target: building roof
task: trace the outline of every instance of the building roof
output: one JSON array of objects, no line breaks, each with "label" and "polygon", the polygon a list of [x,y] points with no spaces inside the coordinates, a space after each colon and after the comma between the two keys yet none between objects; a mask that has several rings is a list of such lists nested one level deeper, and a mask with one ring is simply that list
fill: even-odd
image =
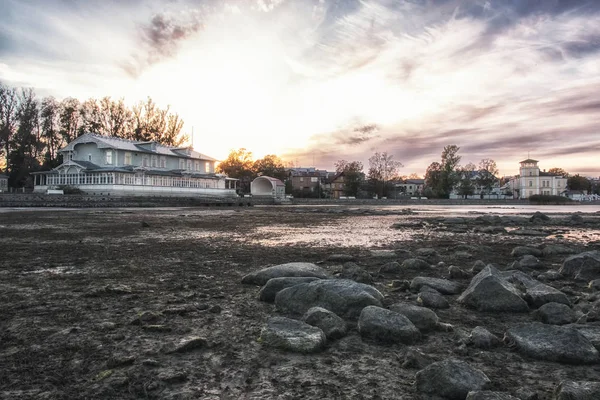
[{"label": "building roof", "polygon": [[527,159],[519,162],[522,163],[536,163],[540,161],[532,159]]},{"label": "building roof", "polygon": [[80,136],[63,148],[59,152],[72,151],[76,144],[85,143],[96,143],[99,148],[108,148],[126,151],[187,158],[198,159],[208,161],[218,161],[213,158],[195,151],[190,148],[180,147],[168,146],[155,142],[147,142],[137,141],[88,133]]},{"label": "building roof", "polygon": [[539,176],[553,177],[563,177],[562,175],[556,174],[551,173],[543,171],[540,171],[539,174]]},{"label": "building roof", "polygon": [[424,179],[406,179],[400,184],[409,184],[420,185],[424,185],[425,181]]},{"label": "building roof", "polygon": [[254,179],[260,179],[260,178],[269,180],[270,182],[275,184],[277,186],[285,186],[285,184],[280,180],[279,179],[267,176],[260,176]]}]

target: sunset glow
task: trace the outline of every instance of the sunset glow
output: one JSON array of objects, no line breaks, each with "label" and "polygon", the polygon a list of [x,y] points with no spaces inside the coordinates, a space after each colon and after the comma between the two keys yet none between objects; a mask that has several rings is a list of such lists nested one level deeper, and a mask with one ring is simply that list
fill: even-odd
[{"label": "sunset glow", "polygon": [[[518,162],[530,155],[544,168],[561,167],[571,172],[600,176],[600,3],[593,1],[424,0],[420,1],[356,0],[160,1],[39,1],[5,0],[0,18],[0,81],[13,86],[32,86],[40,96],[89,98],[108,96],[125,99],[130,104],[150,96],[161,106],[168,105],[185,120],[185,133],[194,132],[194,147],[201,152],[223,160],[231,148],[245,147],[259,157],[272,152],[301,165],[331,169],[337,159],[366,161],[374,151],[388,151],[405,165],[402,174],[423,173],[430,162],[438,159],[442,148],[448,144],[460,145],[464,163],[490,157],[496,160],[502,174],[517,174]],[[368,136],[356,134],[355,128],[372,123],[379,127]]]}]

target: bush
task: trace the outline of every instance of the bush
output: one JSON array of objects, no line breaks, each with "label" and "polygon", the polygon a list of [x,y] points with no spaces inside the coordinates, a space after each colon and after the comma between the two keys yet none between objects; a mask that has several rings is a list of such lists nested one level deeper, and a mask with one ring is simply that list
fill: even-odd
[{"label": "bush", "polygon": [[563,196],[547,195],[533,195],[529,197],[529,202],[537,204],[564,204],[573,202],[573,200]]},{"label": "bush", "polygon": [[81,194],[85,193],[81,190],[77,188],[65,185],[61,185],[63,186],[58,186],[58,188],[56,189],[63,190],[64,195],[71,194]]}]

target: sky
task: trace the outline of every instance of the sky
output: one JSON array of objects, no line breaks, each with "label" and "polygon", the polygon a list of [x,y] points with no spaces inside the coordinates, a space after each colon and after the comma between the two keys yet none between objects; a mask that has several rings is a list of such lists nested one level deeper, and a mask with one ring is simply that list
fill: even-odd
[{"label": "sky", "polygon": [[132,104],[149,96],[162,106],[168,105],[185,120],[184,132],[193,133],[195,150],[223,160],[231,149],[245,147],[257,158],[274,153],[299,166],[314,166],[331,170],[338,159],[362,161],[368,168],[368,159],[374,152],[387,152],[404,165],[400,174],[423,174],[430,163],[439,160],[444,145],[459,145],[463,164],[487,158],[495,159],[502,175],[518,174],[518,162],[527,158],[538,159],[543,170],[558,166],[572,173],[600,177],[600,1],[592,0],[101,0],[0,0],[0,81],[12,86],[34,87],[39,96],[90,98],[109,96]]}]

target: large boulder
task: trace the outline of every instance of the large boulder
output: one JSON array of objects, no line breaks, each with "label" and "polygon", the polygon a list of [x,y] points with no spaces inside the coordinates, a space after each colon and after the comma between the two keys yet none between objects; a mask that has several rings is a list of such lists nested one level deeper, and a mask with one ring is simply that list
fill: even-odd
[{"label": "large boulder", "polygon": [[446,309],[450,307],[448,300],[436,290],[427,286],[422,286],[417,298],[417,303],[422,306],[430,308],[439,309]]},{"label": "large boulder", "polygon": [[554,395],[554,400],[596,400],[600,399],[600,382],[578,381],[562,381],[555,390]]},{"label": "large boulder", "polygon": [[519,400],[518,398],[511,395],[507,393],[502,392],[490,391],[472,391],[467,395],[466,400]]},{"label": "large boulder", "polygon": [[476,326],[472,331],[468,339],[470,344],[471,344],[478,348],[484,349],[488,349],[496,346],[500,344],[500,339],[496,336],[491,333],[486,329],[480,326]]},{"label": "large boulder", "polygon": [[438,327],[439,319],[436,313],[428,308],[413,305],[404,303],[398,303],[390,305],[389,309],[405,316],[421,331],[425,332],[434,330]]},{"label": "large boulder", "polygon": [[434,289],[439,292],[443,294],[459,294],[463,286],[459,283],[444,279],[440,278],[424,277],[419,276],[414,278],[411,282],[410,289],[414,291],[419,291],[422,287],[427,286]]},{"label": "large boulder", "polygon": [[276,278],[269,279],[265,285],[261,289],[258,294],[259,301],[270,302],[274,302],[276,294],[280,291],[288,287],[291,287],[302,283],[306,283],[314,281],[320,279],[315,277],[282,277]]},{"label": "large boulder", "polygon": [[265,345],[282,349],[294,352],[307,353],[315,352],[321,350],[325,344],[326,338],[322,330],[303,322],[283,317],[271,317],[261,332],[260,341]]},{"label": "large boulder", "polygon": [[523,297],[532,307],[537,308],[544,304],[552,302],[564,304],[570,306],[570,302],[566,294],[529,276],[523,272],[511,270],[509,271],[500,272],[500,275],[511,283],[518,286],[523,292]]},{"label": "large boulder", "polygon": [[531,255],[537,257],[541,257],[543,253],[542,250],[537,249],[537,248],[526,246],[517,246],[512,250],[511,255],[514,257],[521,257],[525,255]]},{"label": "large boulder", "polygon": [[303,321],[313,326],[320,328],[325,334],[327,338],[336,339],[345,336],[347,332],[347,326],[345,321],[334,313],[321,307],[313,307],[308,310],[303,317]]},{"label": "large boulder", "polygon": [[402,269],[419,270],[426,270],[430,268],[430,263],[422,259],[418,258],[411,258],[404,260],[401,265]]},{"label": "large boulder", "polygon": [[471,280],[469,287],[464,291],[458,299],[458,302],[466,306],[483,311],[501,312],[505,311],[514,312],[527,312],[529,308],[526,302],[521,297],[517,289],[510,283],[501,276],[498,270],[491,266],[487,266]]},{"label": "large boulder", "polygon": [[242,283],[246,284],[265,285],[271,278],[286,277],[314,277],[324,279],[328,277],[327,272],[320,267],[312,263],[298,262],[293,262],[269,267],[250,273],[242,278]]},{"label": "large boulder", "polygon": [[358,329],[361,336],[381,342],[390,343],[395,343],[412,344],[416,342],[420,339],[420,332],[410,320],[405,316],[390,310],[375,306],[368,306],[363,309],[358,320]]},{"label": "large boulder", "polygon": [[593,346],[600,352],[600,325],[580,324],[571,324],[567,326],[577,329],[582,335],[588,339]]},{"label": "large boulder", "polygon": [[588,281],[593,279],[600,278],[600,251],[590,251],[570,256],[564,262],[559,272],[564,276],[572,277],[577,280],[583,280]]},{"label": "large boulder", "polygon": [[557,325],[562,325],[569,324],[575,322],[577,318],[575,312],[568,306],[564,304],[560,303],[551,302],[543,305],[538,309],[537,313],[541,321],[546,324]]},{"label": "large boulder", "polygon": [[325,279],[297,285],[282,290],[276,295],[275,302],[276,307],[283,312],[292,314],[301,315],[313,307],[322,307],[331,311],[341,317],[350,318],[357,318],[364,307],[372,305],[381,306],[383,295],[378,290],[371,286],[349,280],[339,279]]},{"label": "large boulder", "polygon": [[345,279],[349,279],[359,283],[372,284],[373,282],[373,278],[370,273],[360,266],[353,262],[348,262],[343,265],[343,268],[339,275],[340,278]]},{"label": "large boulder", "polygon": [[441,259],[437,251],[433,248],[420,248],[416,250],[415,249],[414,254],[417,258],[422,259],[426,261],[431,264],[436,264],[441,261]]},{"label": "large boulder", "polygon": [[546,244],[542,250],[544,258],[545,257],[549,257],[557,255],[569,255],[574,254],[577,252],[575,250],[569,247],[563,246],[565,245],[553,244]]},{"label": "large boulder", "polygon": [[530,357],[537,359],[572,364],[589,364],[596,363],[600,361],[598,350],[591,344],[589,340],[574,328],[543,324],[541,323],[526,323],[509,328],[505,335],[505,339],[511,346],[515,346],[518,351]]},{"label": "large boulder", "polygon": [[416,387],[418,392],[431,396],[437,396],[445,399],[454,400],[464,400],[469,392],[483,389],[490,384],[489,378],[481,371],[460,360],[449,359],[439,362],[433,363],[428,366],[416,374]]}]

